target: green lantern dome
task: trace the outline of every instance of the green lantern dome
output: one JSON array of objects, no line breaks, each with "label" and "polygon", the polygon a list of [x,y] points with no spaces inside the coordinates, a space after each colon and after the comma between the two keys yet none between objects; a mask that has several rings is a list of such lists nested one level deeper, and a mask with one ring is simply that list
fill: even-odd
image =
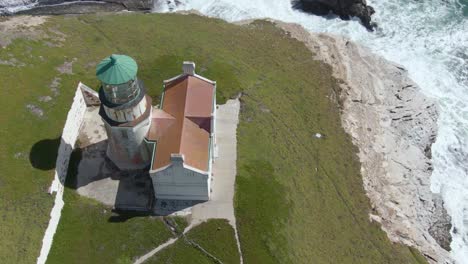
[{"label": "green lantern dome", "polygon": [[138,69],[137,63],[131,57],[124,55],[112,54],[112,55],[102,60],[97,66],[96,71],[96,75],[100,81],[106,84],[116,85],[125,83],[131,80],[135,80]]}]

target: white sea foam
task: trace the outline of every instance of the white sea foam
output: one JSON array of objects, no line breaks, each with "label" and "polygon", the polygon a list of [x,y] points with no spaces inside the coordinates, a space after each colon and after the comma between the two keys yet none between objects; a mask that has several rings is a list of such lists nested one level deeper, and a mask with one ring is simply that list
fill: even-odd
[{"label": "white sea foam", "polygon": [[368,47],[374,52],[407,68],[410,76],[428,96],[436,98],[441,110],[437,140],[432,148],[434,171],[431,179],[433,192],[442,193],[448,213],[452,216],[452,254],[457,263],[468,263],[468,55],[468,18],[463,16],[461,4],[456,0],[447,0],[407,1],[409,0],[367,1],[377,10],[372,19],[380,25],[374,33],[370,33],[356,21],[342,21],[333,17],[323,18],[303,13],[292,8],[289,0],[176,0],[165,0],[156,2],[155,12],[169,12],[194,9],[206,15],[232,21],[256,18],[270,18],[300,24],[312,32],[324,32],[346,36]]},{"label": "white sea foam", "polygon": [[38,0],[0,0],[0,14],[5,13],[13,13],[29,9],[37,5]]}]

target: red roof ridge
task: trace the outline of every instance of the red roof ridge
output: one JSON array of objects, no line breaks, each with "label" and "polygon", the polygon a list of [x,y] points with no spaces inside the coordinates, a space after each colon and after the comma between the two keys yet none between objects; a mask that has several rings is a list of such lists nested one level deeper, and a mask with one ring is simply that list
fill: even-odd
[{"label": "red roof ridge", "polygon": [[190,74],[183,73],[169,79],[163,80],[163,84],[166,85],[170,85],[171,83],[186,77],[194,77],[198,79],[206,82],[212,85],[216,85],[216,81],[211,80],[205,77],[201,76],[197,74],[190,75]]},{"label": "red roof ridge", "polygon": [[[160,132],[154,133],[159,141],[157,144],[152,170],[163,168],[171,163],[171,155],[176,154],[184,155],[184,163],[194,168],[204,171],[208,170],[209,153],[213,107],[215,83],[201,77],[188,74],[183,74],[170,79],[170,82],[165,82],[164,87],[163,101],[160,110],[154,110],[156,115],[162,117],[156,120],[164,119],[167,115],[172,117],[171,121],[173,121],[163,135],[159,135]],[[163,122],[166,126],[168,122]]]}]

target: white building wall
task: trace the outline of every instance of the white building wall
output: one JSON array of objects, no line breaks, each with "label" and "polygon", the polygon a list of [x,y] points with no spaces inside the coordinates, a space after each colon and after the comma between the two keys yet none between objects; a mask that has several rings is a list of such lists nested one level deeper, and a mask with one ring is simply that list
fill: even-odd
[{"label": "white building wall", "polygon": [[173,160],[172,164],[165,168],[159,171],[152,171],[150,174],[153,184],[156,199],[165,199],[188,200],[209,200],[210,189],[209,188],[209,180],[208,172],[197,171],[185,165],[180,161]]},{"label": "white building wall", "polygon": [[51,217],[42,242],[42,247],[37,262],[38,264],[42,264],[46,262],[53,241],[53,237],[56,231],[61,215],[61,211],[64,205],[63,196],[64,188],[64,184],[67,174],[70,156],[74,148],[85,113],[86,109],[86,103],[81,88],[90,89],[81,83],[80,82],[76,90],[72,105],[68,113],[64,128],[62,134],[61,141],[58,152],[54,179],[49,189],[50,193],[56,192],[55,201],[50,215]]}]

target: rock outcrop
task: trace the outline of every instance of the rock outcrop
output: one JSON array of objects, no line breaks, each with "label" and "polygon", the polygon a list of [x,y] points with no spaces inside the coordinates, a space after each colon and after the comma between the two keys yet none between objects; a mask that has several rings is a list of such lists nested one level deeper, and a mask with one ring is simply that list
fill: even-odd
[{"label": "rock outcrop", "polygon": [[122,5],[126,8],[125,9],[133,11],[142,10],[151,10],[153,7],[153,0],[103,0],[104,2],[121,4]]},{"label": "rock outcrop", "polygon": [[375,25],[375,24],[371,22],[371,15],[375,12],[373,8],[367,5],[366,0],[299,0],[299,5],[297,6],[301,8],[305,11],[310,12],[317,15],[327,15],[330,11],[337,15],[344,20],[348,20],[352,17],[358,17],[362,23],[367,29],[372,31]]}]

